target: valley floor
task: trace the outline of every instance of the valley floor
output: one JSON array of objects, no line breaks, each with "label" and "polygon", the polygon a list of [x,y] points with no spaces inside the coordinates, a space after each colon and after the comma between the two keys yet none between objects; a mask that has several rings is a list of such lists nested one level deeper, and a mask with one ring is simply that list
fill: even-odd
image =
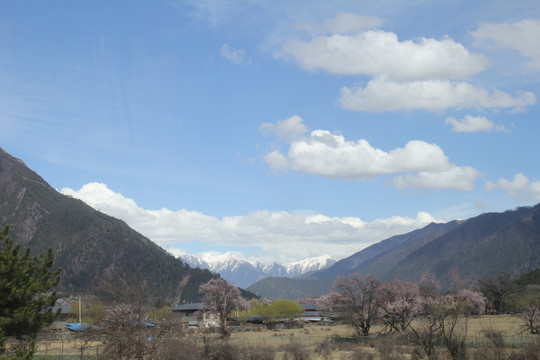
[{"label": "valley floor", "polygon": [[[387,336],[376,334],[382,328],[374,326],[373,335],[367,338],[356,338],[348,326],[344,325],[318,324],[306,324],[303,328],[286,330],[269,330],[261,326],[246,326],[230,327],[233,331],[228,343],[240,349],[273,349],[274,360],[293,358],[318,360],[319,359],[336,359],[340,360],[365,358],[380,359],[410,359],[421,354],[417,347],[404,343],[399,335]],[[527,334],[522,331],[522,321],[518,316],[503,315],[501,316],[479,316],[470,319],[467,326],[467,343],[473,359],[485,359],[485,350],[490,348],[490,341],[483,335],[486,330],[500,331],[503,336],[505,354],[519,353],[532,345],[540,350],[540,336]],[[78,339],[77,334],[55,331],[42,336],[37,345],[36,359],[76,359],[84,357],[86,359],[102,359],[100,355],[104,347],[100,341],[85,341]],[[191,332],[180,337],[194,340],[202,346],[203,338],[218,340],[216,333]],[[445,352],[441,350],[441,360],[446,358]],[[291,354],[296,351],[304,355]]]}]

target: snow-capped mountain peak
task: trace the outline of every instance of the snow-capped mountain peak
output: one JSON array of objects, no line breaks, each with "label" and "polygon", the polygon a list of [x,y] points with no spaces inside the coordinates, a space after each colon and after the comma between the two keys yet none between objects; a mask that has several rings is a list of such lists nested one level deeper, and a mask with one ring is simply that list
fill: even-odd
[{"label": "snow-capped mountain peak", "polygon": [[281,264],[274,262],[267,264],[262,263],[258,261],[251,261],[243,257],[241,253],[235,252],[220,253],[216,252],[205,252],[196,254],[184,255],[178,257],[190,266],[209,270],[215,273],[219,273],[224,279],[234,284],[242,287],[246,287],[256,282],[265,277],[293,277],[320,270],[328,267],[338,261],[327,255],[305,259],[300,261],[285,264]]},{"label": "snow-capped mountain peak", "polygon": [[[289,274],[297,273],[297,275],[301,275],[312,272],[320,270],[328,267],[334,264],[337,260],[328,255],[321,255],[323,256],[309,258],[299,261],[287,264],[286,267]],[[295,274],[291,276],[296,276]]]},{"label": "snow-capped mountain peak", "polygon": [[219,273],[225,270],[233,271],[242,265],[247,265],[256,266],[256,264],[243,257],[241,253],[235,252],[220,253],[216,252],[205,252],[191,255],[182,255],[180,258],[191,266],[207,269],[213,272]]}]

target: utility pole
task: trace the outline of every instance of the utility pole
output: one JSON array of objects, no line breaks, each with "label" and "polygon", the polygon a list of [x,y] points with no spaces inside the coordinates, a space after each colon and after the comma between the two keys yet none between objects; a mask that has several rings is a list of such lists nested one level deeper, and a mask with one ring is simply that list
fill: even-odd
[{"label": "utility pole", "polygon": [[79,297],[79,324],[83,323],[82,322],[82,300],[80,295]]}]

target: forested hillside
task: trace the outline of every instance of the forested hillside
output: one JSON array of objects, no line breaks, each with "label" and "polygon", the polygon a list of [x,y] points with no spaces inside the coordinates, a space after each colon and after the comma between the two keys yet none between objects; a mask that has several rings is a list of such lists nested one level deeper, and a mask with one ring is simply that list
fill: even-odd
[{"label": "forested hillside", "polygon": [[[110,292],[112,288],[119,292],[142,292],[146,296],[171,302],[198,300],[198,286],[215,276],[208,271],[192,268],[178,260],[148,239],[127,226],[124,222],[97,211],[80,201],[61,194],[50,186],[37,174],[28,168],[21,160],[17,159],[0,149],[0,226],[10,225],[9,236],[14,242],[30,248],[34,254],[44,253],[51,246],[55,255],[55,267],[62,267],[61,279],[58,290],[68,292]],[[121,296],[117,293],[110,296]]]}]

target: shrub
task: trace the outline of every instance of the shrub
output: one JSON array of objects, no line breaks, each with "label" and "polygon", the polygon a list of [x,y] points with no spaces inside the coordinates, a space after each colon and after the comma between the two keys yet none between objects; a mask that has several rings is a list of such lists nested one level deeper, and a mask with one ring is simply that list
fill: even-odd
[{"label": "shrub", "polygon": [[199,350],[195,343],[191,341],[184,339],[171,339],[173,338],[163,340],[158,350],[157,358],[161,360],[202,360]]},{"label": "shrub", "polygon": [[525,347],[524,352],[525,358],[528,360],[540,360],[540,341],[536,338],[535,342],[527,344]]},{"label": "shrub", "polygon": [[501,360],[505,358],[504,349],[504,340],[502,331],[491,329],[483,329],[482,332],[487,341],[486,348],[481,351],[477,351],[474,355],[474,360]]},{"label": "shrub", "polygon": [[335,349],[335,345],[331,344],[329,340],[325,340],[317,344],[315,351],[317,353],[325,359],[329,359],[332,353]]},{"label": "shrub", "polygon": [[359,347],[353,353],[351,359],[354,360],[374,360],[374,355]]},{"label": "shrub", "polygon": [[308,351],[304,345],[297,341],[295,341],[292,334],[290,338],[290,343],[281,346],[282,351],[284,351],[284,355],[283,359],[292,360],[306,360],[310,359],[310,355]]},{"label": "shrub", "polygon": [[203,337],[203,347],[202,358],[210,360],[235,360],[242,359],[242,352],[238,346],[232,344],[227,340],[211,338]]},{"label": "shrub", "polygon": [[398,360],[404,358],[400,352],[394,341],[375,341],[374,346],[379,356],[378,358],[382,360]]},{"label": "shrub", "polygon": [[248,360],[274,360],[276,352],[275,348],[271,346],[246,346],[242,351],[243,355],[243,359]]}]

